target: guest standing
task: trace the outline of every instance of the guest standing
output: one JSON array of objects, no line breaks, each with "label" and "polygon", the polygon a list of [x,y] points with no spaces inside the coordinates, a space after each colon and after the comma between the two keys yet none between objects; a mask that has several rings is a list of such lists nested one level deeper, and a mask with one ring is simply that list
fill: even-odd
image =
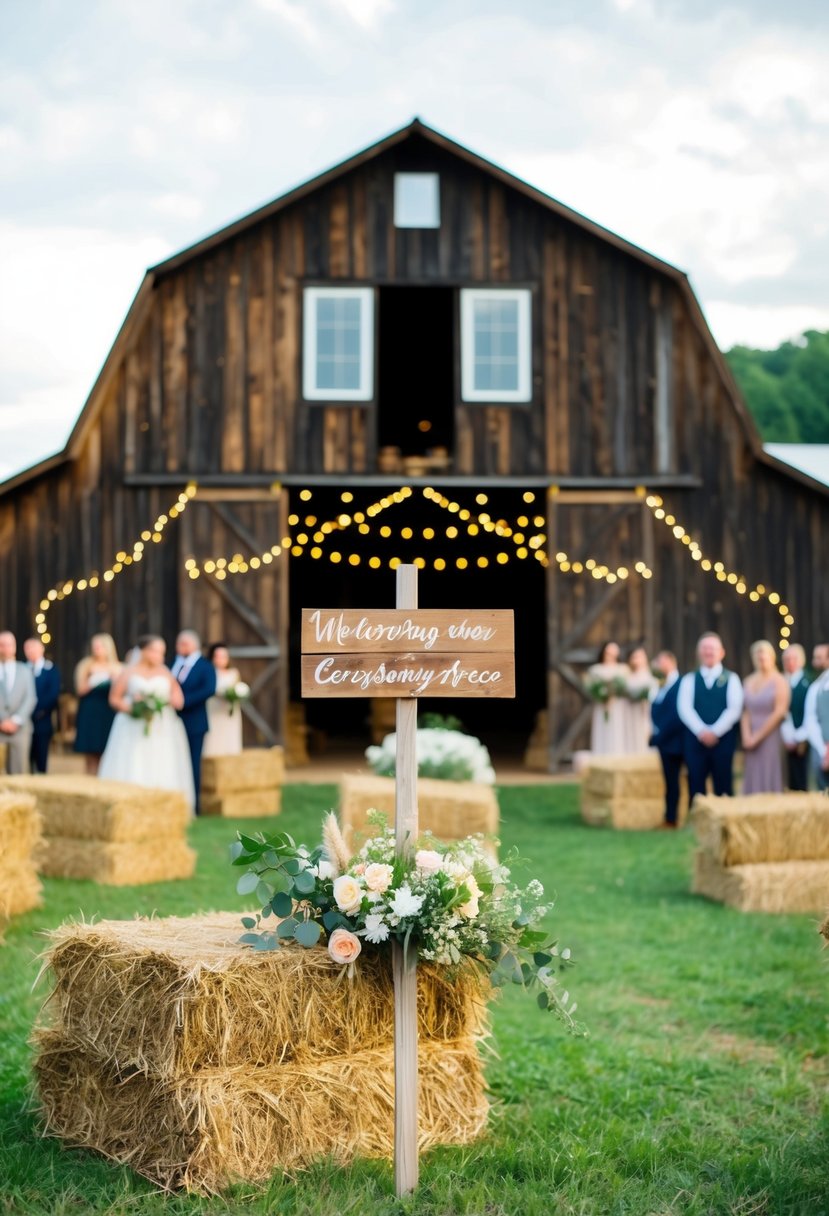
[{"label": "guest standing", "polygon": [[[627,665],[620,662],[620,648],[615,642],[609,641],[604,644],[599,652],[598,661],[588,669],[586,680],[587,689],[594,702],[591,724],[591,751],[596,754],[624,754],[626,736],[625,721],[624,685],[629,672]],[[599,699],[600,689],[606,695]]]},{"label": "guest standing", "polygon": [[684,740],[684,756],[688,771],[690,798],[705,792],[708,776],[712,778],[715,795],[731,795],[733,791],[733,761],[743,700],[739,676],[723,667],[725,651],[719,634],[711,632],[702,635],[697,646],[698,669],[681,677],[677,705],[679,715],[687,729]]},{"label": "guest standing", "polygon": [[16,660],[16,638],[10,631],[2,631],[0,635],[0,742],[7,744],[6,766],[8,774],[23,774],[28,772],[32,730],[32,716],[37,699],[34,681],[31,671],[25,664]]},{"label": "guest standing", "polygon": [[29,637],[24,642],[23,649],[26,660],[35,682],[37,700],[32,716],[32,737],[30,755],[31,772],[36,773],[47,773],[49,749],[54,730],[53,719],[60,693],[60,674],[54,664],[45,658],[45,648],[39,637]]},{"label": "guest standing", "polygon": [[199,814],[200,778],[201,758],[208,727],[207,702],[216,692],[216,669],[201,654],[201,642],[195,631],[185,630],[179,633],[176,642],[177,657],[173,665],[172,674],[178,681],[183,691],[183,705],[179,712],[187,737],[191,759],[195,792],[195,811]]},{"label": "guest standing", "polygon": [[214,666],[216,673],[216,693],[207,701],[208,731],[204,743],[203,756],[230,755],[241,753],[242,748],[242,714],[239,704],[235,705],[226,699],[226,692],[240,682],[240,673],[235,667],[231,667],[229,651],[225,643],[215,643],[209,647],[207,658]]},{"label": "guest standing", "polygon": [[98,772],[101,757],[106,747],[116,713],[109,702],[111,687],[122,671],[114,641],[108,633],[98,633],[91,638],[89,652],[77,665],[74,675],[75,688],[78,698],[75,740],[73,750],[84,756],[86,773],[93,776]]},{"label": "guest standing", "polygon": [[751,646],[750,651],[755,670],[743,683],[743,711],[741,721],[741,736],[745,759],[742,794],[783,792],[781,725],[789,709],[790,695],[788,685],[783,675],[777,670],[775,649],[769,641],[761,640]]},{"label": "guest standing", "polygon": [[807,791],[809,783],[809,745],[803,725],[806,695],[811,682],[805,671],[805,652],[802,646],[796,643],[790,645],[783,653],[782,662],[790,693],[790,711],[781,725],[781,735],[786,752],[787,772],[787,787],[793,791]]},{"label": "guest standing", "polygon": [[[162,638],[147,634],[138,641],[139,658],[136,664],[122,671],[112,685],[110,701],[117,714],[100,765],[99,774],[102,779],[122,781],[153,788],[175,790],[184,794],[189,806],[194,807],[194,786],[185,730],[177,713],[184,704],[182,689],[164,663],[166,646]],[[151,698],[157,698],[161,704],[158,712],[148,719],[134,716],[133,709],[138,702],[152,703]]]},{"label": "guest standing", "polygon": [[812,662],[814,668],[818,675],[807,691],[804,708],[804,728],[812,753],[812,765],[818,790],[827,790],[829,786],[829,644],[822,643],[814,647]]},{"label": "guest standing", "polygon": [[629,673],[625,680],[627,700],[624,704],[625,746],[624,751],[629,754],[637,754],[646,752],[650,746],[649,741],[652,732],[650,708],[650,700],[658,685],[658,681],[651,671],[647,654],[643,646],[634,646],[628,656]]},{"label": "guest standing", "polygon": [[667,829],[676,829],[678,825],[678,809],[680,789],[680,777],[683,759],[685,727],[678,714],[677,703],[679,688],[679,675],[676,657],[672,652],[664,650],[658,653],[654,665],[663,677],[663,683],[656,693],[650,706],[650,712],[653,730],[649,743],[658,750],[664,775],[666,792],[665,818],[663,826]]}]

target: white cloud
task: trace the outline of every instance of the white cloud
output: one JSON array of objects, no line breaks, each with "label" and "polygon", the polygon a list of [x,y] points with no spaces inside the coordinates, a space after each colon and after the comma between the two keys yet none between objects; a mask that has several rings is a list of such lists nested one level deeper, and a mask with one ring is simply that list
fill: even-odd
[{"label": "white cloud", "polygon": [[720,300],[710,300],[705,307],[706,318],[719,346],[723,349],[739,344],[761,349],[772,349],[785,340],[795,340],[807,329],[829,330],[829,304],[822,308],[804,306],[762,307],[738,304]]}]

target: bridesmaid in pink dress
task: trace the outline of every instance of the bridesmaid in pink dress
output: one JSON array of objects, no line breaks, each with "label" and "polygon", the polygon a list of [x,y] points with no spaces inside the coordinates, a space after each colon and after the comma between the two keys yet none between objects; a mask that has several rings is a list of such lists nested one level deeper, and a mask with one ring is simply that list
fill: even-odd
[{"label": "bridesmaid in pink dress", "polygon": [[755,670],[744,682],[744,707],[741,722],[741,733],[745,759],[742,794],[781,792],[783,788],[781,724],[789,710],[790,691],[784,676],[777,670],[775,649],[769,641],[757,641],[749,648]]}]

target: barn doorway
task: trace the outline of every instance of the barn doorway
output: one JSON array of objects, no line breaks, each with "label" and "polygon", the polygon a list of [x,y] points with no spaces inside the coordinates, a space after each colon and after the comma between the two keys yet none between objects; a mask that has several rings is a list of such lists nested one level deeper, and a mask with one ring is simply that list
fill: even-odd
[{"label": "barn doorway", "polygon": [[400,459],[429,456],[433,464],[452,457],[454,444],[454,294],[452,288],[383,286],[379,289],[378,390],[377,447],[391,453],[396,449]]},{"label": "barn doorway", "polygon": [[[300,628],[302,607],[387,608],[394,605],[395,577],[388,561],[395,556],[406,562],[422,556],[427,566],[419,572],[419,601],[422,608],[508,608],[515,612],[516,700],[432,698],[420,701],[421,711],[456,716],[468,732],[481,738],[495,758],[520,763],[539,710],[546,708],[547,684],[546,572],[537,560],[516,558],[516,545],[482,530],[470,537],[457,518],[415,491],[403,504],[383,511],[367,535],[353,525],[329,535],[317,560],[305,555],[290,560],[290,700],[300,701]],[[371,739],[372,702],[368,699],[343,700],[308,699],[302,703],[312,740],[336,754],[347,750],[358,762]],[[363,512],[368,504],[399,487],[362,490],[353,487],[353,500],[344,508],[339,491],[315,488],[310,505],[317,520],[336,518],[343,510]],[[475,509],[507,518],[516,511],[516,490],[490,491],[488,503]],[[508,563],[499,564],[497,554],[511,549]],[[393,723],[393,700],[384,703]],[[435,570],[435,559],[443,559],[446,568]],[[380,568],[371,569],[370,558],[381,560]],[[468,505],[475,508],[475,497],[467,492]],[[381,536],[380,525],[389,529],[390,535]],[[458,557],[466,561],[465,568],[458,569]]]}]

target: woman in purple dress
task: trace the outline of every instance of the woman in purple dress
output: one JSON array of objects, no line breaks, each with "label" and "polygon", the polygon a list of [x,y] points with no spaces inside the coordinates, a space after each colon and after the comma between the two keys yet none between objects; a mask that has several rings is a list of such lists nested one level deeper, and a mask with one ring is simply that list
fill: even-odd
[{"label": "woman in purple dress", "polygon": [[783,788],[781,724],[789,710],[790,691],[784,676],[777,670],[775,649],[769,641],[757,641],[751,646],[750,651],[755,670],[744,682],[744,705],[741,723],[741,733],[745,759],[742,794],[781,792]]}]

